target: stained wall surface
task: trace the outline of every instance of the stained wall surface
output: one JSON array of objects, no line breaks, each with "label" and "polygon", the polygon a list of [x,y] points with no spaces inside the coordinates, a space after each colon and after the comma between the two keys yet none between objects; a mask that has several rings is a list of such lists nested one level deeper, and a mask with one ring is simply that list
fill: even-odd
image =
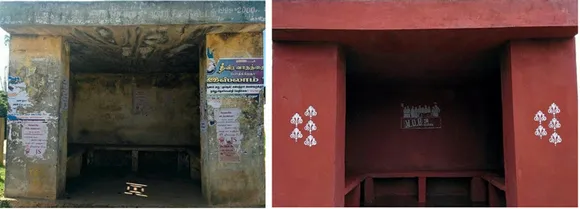
[{"label": "stained wall surface", "polygon": [[196,74],[174,74],[154,73],[152,74],[74,74],[73,79],[73,105],[71,109],[73,117],[70,130],[71,138],[69,142],[74,143],[101,144],[165,145],[199,145],[199,92]]},{"label": "stained wall surface", "polygon": [[[219,73],[210,75],[207,71],[209,67],[215,65],[217,72],[221,67],[219,60],[244,58],[263,59],[263,36],[261,32],[241,32],[239,33],[221,33],[207,34],[200,62],[200,74],[201,116],[202,120],[200,124],[201,128],[202,184],[202,190],[209,203],[213,205],[234,206],[260,206],[265,204],[265,144],[263,110],[265,100],[263,87],[253,94],[240,94],[236,93],[216,95],[207,93],[210,77],[216,78]],[[237,140],[236,148],[225,151],[221,147],[226,147],[225,140],[233,136]],[[264,69],[253,69],[242,72],[237,76],[245,77],[246,73],[253,74]],[[230,122],[224,122],[222,115],[226,111],[231,117]],[[224,131],[226,125],[231,128],[229,133]],[[255,66],[261,66],[257,62]],[[260,76],[260,72],[256,76]]]},{"label": "stained wall surface", "polygon": [[10,54],[8,95],[9,103],[8,119],[7,123],[9,132],[7,142],[5,190],[5,197],[21,197],[47,199],[55,199],[64,194],[66,178],[67,130],[69,93],[68,85],[69,81],[68,47],[62,37],[52,37],[40,36],[36,37],[22,36],[12,36],[10,44],[11,54]]}]

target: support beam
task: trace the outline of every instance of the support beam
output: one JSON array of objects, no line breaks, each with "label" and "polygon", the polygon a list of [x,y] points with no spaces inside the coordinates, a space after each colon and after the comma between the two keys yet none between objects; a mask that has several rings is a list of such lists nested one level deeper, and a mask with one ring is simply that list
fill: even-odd
[{"label": "support beam", "polygon": [[9,85],[8,96],[10,108],[8,115],[9,136],[7,142],[5,196],[10,197],[19,197],[45,199],[55,199],[64,194],[66,182],[67,147],[67,128],[69,95],[69,50],[62,37],[34,36],[12,36],[10,44]]},{"label": "support beam", "polygon": [[[573,38],[563,39],[513,41],[508,44],[503,57],[502,72],[502,94],[506,195],[508,207],[577,207],[578,201],[578,112],[575,45]],[[546,130],[535,133],[540,124]],[[551,127],[550,123],[562,126],[555,130]],[[543,132],[542,137],[537,135]]]},{"label": "support beam", "polygon": [[[296,44],[274,43],[273,50],[275,57],[273,65],[273,114],[277,117],[273,117],[273,149],[273,207],[335,207],[344,206],[345,170],[345,160],[344,156],[345,142],[345,91],[346,87],[345,78],[344,59],[337,45],[327,44]],[[305,127],[311,119],[318,129],[310,133]],[[318,113],[311,118],[307,113],[310,106]],[[307,138],[311,134],[316,141],[315,145],[308,143]],[[291,124],[293,116],[299,117],[303,120],[294,120]],[[293,131],[296,139],[290,138]],[[312,198],[312,194],[316,194],[316,198]]]}]

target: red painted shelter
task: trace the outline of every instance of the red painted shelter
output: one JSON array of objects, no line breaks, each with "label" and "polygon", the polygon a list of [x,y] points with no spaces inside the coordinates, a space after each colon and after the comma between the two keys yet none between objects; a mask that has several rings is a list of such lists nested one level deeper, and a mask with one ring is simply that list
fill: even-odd
[{"label": "red painted shelter", "polygon": [[574,36],[578,31],[577,0],[480,0],[458,1],[434,0],[367,1],[328,1],[276,0],[273,6],[273,206],[542,206],[546,207],[577,206],[578,186],[578,103]]}]

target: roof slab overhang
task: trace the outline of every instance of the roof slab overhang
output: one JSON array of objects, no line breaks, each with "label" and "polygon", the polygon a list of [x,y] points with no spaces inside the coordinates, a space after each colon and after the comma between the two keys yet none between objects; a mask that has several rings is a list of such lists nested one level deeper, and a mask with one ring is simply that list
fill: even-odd
[{"label": "roof slab overhang", "polygon": [[497,75],[502,46],[510,40],[573,38],[578,32],[578,9],[576,0],[390,0],[383,1],[365,0],[358,1],[350,0],[331,1],[279,0],[273,2],[273,41],[280,42],[320,43],[325,42],[335,43],[342,46],[346,53],[347,74],[352,78],[373,79],[436,81],[453,82]]},{"label": "roof slab overhang", "polygon": [[208,33],[260,32],[265,29],[265,1],[153,1],[113,2],[104,1],[82,2],[43,2],[11,1],[9,2],[0,2],[0,26],[12,35],[52,35],[65,37],[71,48],[71,68],[73,72],[100,73],[159,72],[197,72],[199,48]]}]

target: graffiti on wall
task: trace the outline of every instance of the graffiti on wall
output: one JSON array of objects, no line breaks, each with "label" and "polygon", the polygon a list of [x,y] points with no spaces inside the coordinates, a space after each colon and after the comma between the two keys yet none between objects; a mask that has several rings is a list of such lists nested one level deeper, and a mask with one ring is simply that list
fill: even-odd
[{"label": "graffiti on wall", "polygon": [[[562,137],[557,133],[557,129],[561,128],[561,124],[559,121],[556,116],[561,112],[561,111],[558,106],[554,103],[552,103],[548,108],[548,114],[552,114],[552,118],[548,123],[548,128],[553,130],[551,136],[550,134],[549,142],[555,145],[555,147],[558,143],[562,143]],[[540,110],[539,110],[534,117],[534,121],[538,122],[539,124],[535,131],[535,135],[540,139],[544,138],[543,137],[548,135],[548,131],[543,127],[542,123],[547,120],[547,118],[545,114]]]},{"label": "graffiti on wall", "polygon": [[432,105],[415,105],[417,106],[406,105],[402,102],[401,105],[403,116],[401,119],[401,129],[432,129],[441,128],[442,124],[440,114],[441,110],[435,101]]},{"label": "graffiti on wall", "polygon": [[67,110],[68,110],[69,94],[69,81],[66,77],[62,82],[61,95],[60,105],[61,105],[60,111],[61,113]]},{"label": "graffiti on wall", "polygon": [[[305,138],[304,145],[310,147],[317,145],[317,142],[314,136],[312,134],[314,130],[315,132],[318,128],[314,122],[312,118],[318,115],[318,114],[314,107],[313,106],[309,106],[304,113],[305,116],[309,118],[304,127],[304,130],[308,132],[309,135]],[[299,113],[296,113],[291,117],[290,122],[294,127],[293,131],[291,132],[290,137],[292,139],[296,142],[298,142],[298,138],[299,139],[303,138],[303,135],[300,129],[299,130],[299,125],[303,123],[304,122],[302,118]]]}]

